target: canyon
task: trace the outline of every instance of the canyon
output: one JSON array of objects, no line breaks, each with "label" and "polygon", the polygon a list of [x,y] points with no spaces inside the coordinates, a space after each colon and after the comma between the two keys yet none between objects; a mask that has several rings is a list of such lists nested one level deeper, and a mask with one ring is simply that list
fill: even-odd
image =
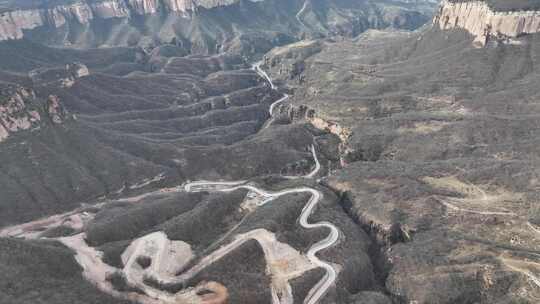
[{"label": "canyon", "polygon": [[[213,53],[220,52],[220,48],[229,47],[237,37],[258,35],[264,37],[274,32],[281,32],[289,36],[313,35],[317,36],[343,32],[353,36],[369,27],[392,27],[412,29],[426,22],[435,4],[431,1],[426,1],[421,10],[410,9],[413,5],[406,1],[385,1],[381,2],[340,0],[317,1],[250,0],[246,1],[230,0],[96,0],[57,2],[46,2],[42,5],[34,1],[9,1],[0,2],[0,41],[26,39],[55,46],[87,47],[139,45],[174,41],[193,53]],[[302,20],[295,15],[301,10]],[[269,7],[273,9],[264,11]]]},{"label": "canyon", "polygon": [[[71,4],[40,8],[18,9],[5,9],[0,15],[0,40],[21,39],[24,37],[24,31],[33,29],[43,26],[50,26],[57,28],[64,26],[66,23],[75,21],[82,25],[89,24],[93,19],[129,18],[134,15],[149,15],[158,13],[161,8],[167,12],[174,13],[185,14],[189,11],[193,11],[199,8],[204,8],[208,9],[221,6],[227,6],[238,2],[238,0],[162,0],[131,0],[127,1],[117,0],[111,0],[99,1],[87,0],[85,1],[77,1]],[[265,0],[248,0],[256,2]]]},{"label": "canyon", "polygon": [[455,304],[495,304],[536,303],[540,296],[540,150],[540,36],[537,17],[540,3],[532,0],[443,1],[436,11],[437,1],[390,0],[378,1],[334,0],[189,1],[83,0],[20,1],[0,0],[4,19],[0,49],[0,302],[14,304],[47,303],[158,304],[162,303],[241,304]]}]

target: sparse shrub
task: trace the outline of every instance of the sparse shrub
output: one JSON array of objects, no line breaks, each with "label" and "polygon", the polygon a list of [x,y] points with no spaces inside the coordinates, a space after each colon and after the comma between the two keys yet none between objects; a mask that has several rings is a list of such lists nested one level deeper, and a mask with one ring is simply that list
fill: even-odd
[{"label": "sparse shrub", "polygon": [[107,274],[106,280],[111,283],[114,288],[118,291],[123,292],[135,292],[143,294],[145,293],[138,288],[130,286],[123,272],[117,271],[108,275]]},{"label": "sparse shrub", "polygon": [[42,234],[42,237],[51,238],[64,237],[72,235],[75,231],[73,228],[65,226],[60,226],[49,229]]},{"label": "sparse shrub", "polygon": [[120,241],[108,243],[99,247],[99,249],[103,254],[103,262],[111,266],[118,268],[122,268],[124,267],[121,256],[122,254],[129,245],[131,241]]},{"label": "sparse shrub", "polygon": [[138,256],[136,260],[136,261],[143,269],[147,269],[152,264],[152,260],[150,257],[146,256]]}]

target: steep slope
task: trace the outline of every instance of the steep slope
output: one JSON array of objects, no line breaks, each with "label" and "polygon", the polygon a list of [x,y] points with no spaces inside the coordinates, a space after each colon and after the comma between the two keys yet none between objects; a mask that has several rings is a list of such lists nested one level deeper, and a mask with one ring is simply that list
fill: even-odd
[{"label": "steep slope", "polygon": [[27,241],[1,238],[0,243],[0,267],[1,271],[0,298],[1,303],[20,304],[27,304],[39,302],[44,302],[52,304],[59,304],[68,302],[87,303],[120,304],[128,304],[132,302],[119,300],[107,295],[101,294],[96,287],[85,281],[81,274],[81,269],[75,260],[71,251],[63,246],[49,241]]},{"label": "steep slope", "polygon": [[369,31],[356,39],[343,41],[327,40],[300,43],[276,49],[266,55],[266,67],[277,80],[294,92],[290,106],[280,108],[285,120],[302,122],[308,121],[322,129],[332,132],[341,138],[340,156],[343,168],[336,170],[322,182],[346,195],[343,206],[383,249],[379,252],[380,270],[388,292],[400,303],[536,303],[540,294],[537,258],[539,254],[538,230],[539,124],[540,42],[538,34],[523,35],[521,44],[490,44],[485,48],[473,48],[473,35],[464,29],[443,30],[435,27],[415,33]]},{"label": "steep slope", "polygon": [[[208,194],[209,189],[191,195],[183,185],[192,180],[252,180],[263,185],[282,182],[278,187],[295,187],[287,181],[306,175],[310,180],[333,161],[316,155],[316,138],[328,135],[314,130],[307,125],[283,125],[270,118],[269,107],[284,96],[239,56],[228,53],[212,56],[186,56],[181,48],[170,43],[150,49],[121,48],[77,50],[52,48],[22,40],[5,42],[0,47],[2,53],[0,83],[4,86],[0,118],[4,132],[0,145],[1,174],[0,211],[1,241],[5,240],[3,258],[13,264],[2,267],[16,271],[5,278],[26,282],[31,274],[38,273],[31,285],[37,292],[24,296],[18,283],[0,285],[0,295],[6,302],[25,303],[46,297],[55,303],[65,288],[73,287],[64,297],[88,290],[78,301],[87,304],[111,299],[103,292],[118,299],[146,303],[181,303],[191,299],[211,300],[218,296],[242,303],[271,299],[269,291],[272,286],[284,290],[282,284],[314,267],[304,253],[325,236],[307,232],[295,222],[307,200],[305,196],[297,195],[277,208],[259,208],[266,200],[258,202],[244,191],[235,191],[231,194]],[[350,241],[324,254],[324,258],[348,266],[335,277],[344,282],[334,297],[347,297],[349,291],[374,288],[371,262],[365,251],[370,243],[337,205],[338,197],[328,192],[320,216],[339,219],[339,226]],[[202,272],[177,286],[155,286],[148,274],[167,274],[174,282],[178,271],[205,258],[243,234],[258,241],[265,250],[257,254],[271,263],[272,274],[265,272],[258,259],[247,261],[254,248],[242,246]],[[55,260],[51,260],[53,269],[40,267],[17,258],[18,249],[34,245],[44,256],[39,265],[51,254],[58,253],[72,261],[64,245],[74,252],[79,267],[69,273],[74,280],[68,282],[54,277]],[[10,242],[11,237],[46,238],[63,244],[20,241]],[[156,266],[143,273],[141,268],[148,260],[147,251]],[[360,251],[359,258],[344,262],[344,255]],[[351,280],[358,272],[369,274],[364,281]],[[250,278],[235,273],[239,269],[251,269]],[[79,280],[81,270],[83,277],[101,291],[89,288],[88,282]],[[275,248],[290,248],[292,258]],[[51,280],[54,286],[46,290],[41,286],[51,286],[41,280]],[[186,288],[183,284],[195,285],[198,289]],[[314,287],[302,286],[302,293]],[[268,288],[260,293],[262,283]],[[206,283],[207,278],[220,281]],[[281,278],[276,284],[274,273]],[[20,60],[9,60],[10,55]]]},{"label": "steep slope", "polygon": [[[1,1],[3,23],[0,27],[6,41],[0,42],[0,81],[2,87],[0,135],[3,185],[0,225],[28,220],[40,215],[63,211],[96,199],[179,184],[189,179],[204,178],[242,179],[270,173],[297,173],[305,170],[313,135],[304,127],[290,126],[258,132],[269,117],[268,106],[282,96],[270,88],[246,63],[246,59],[297,39],[289,35],[327,35],[339,33],[353,35],[370,27],[402,26],[415,27],[425,16],[415,11],[416,5],[406,2],[329,1],[127,1]],[[140,46],[106,47],[85,49],[46,47],[40,41],[55,45],[67,42],[82,46],[140,44]],[[215,56],[185,56],[191,53],[216,53]],[[426,13],[432,5],[429,1],[420,10]],[[128,43],[134,30],[137,38]]]},{"label": "steep slope", "polygon": [[255,35],[267,38],[275,31],[289,36],[300,36],[306,33],[313,35],[324,35],[343,33],[355,35],[371,27],[381,28],[391,26],[410,29],[418,27],[427,20],[435,5],[430,1],[425,1],[426,5],[412,5],[405,1],[369,1],[333,0],[329,1],[313,0],[295,0],[291,1],[275,0],[230,0],[198,1],[170,0],[91,0],[67,1],[0,1],[0,41],[26,38],[51,45],[74,46],[78,47],[147,44],[158,42],[175,42],[186,49],[198,53],[215,53],[224,45],[230,43],[240,35]]},{"label": "steep slope", "polygon": [[[256,135],[269,116],[267,107],[282,96],[270,89],[256,73],[246,67],[241,59],[225,55],[210,57],[164,57],[165,49],[174,50],[174,45],[156,48],[151,56],[133,49],[88,50],[84,51],[58,50],[15,41],[2,46],[4,68],[14,68],[13,72],[2,72],[3,86],[0,111],[2,172],[0,178],[2,184],[0,226],[74,208],[83,202],[95,201],[99,197],[123,195],[182,183],[188,179],[213,178],[241,179],[284,170],[303,159],[312,158],[308,149],[313,136],[303,127],[296,126],[267,130]],[[22,59],[15,62],[4,59],[15,53]],[[80,63],[62,65],[73,60]],[[146,72],[158,68],[156,73]]]},{"label": "steep slope", "polygon": [[[198,8],[168,44],[161,41],[141,42],[141,46],[78,50],[47,47],[25,39],[0,43],[1,73],[0,132],[0,224],[2,237],[52,238],[73,250],[85,278],[107,294],[144,303],[292,303],[536,303],[540,295],[539,191],[540,169],[540,35],[525,25],[535,25],[536,11],[503,12],[534,7],[531,1],[503,7],[500,1],[481,2],[484,16],[470,0],[445,2],[433,25],[416,32],[369,30],[357,37],[349,38],[369,27],[410,27],[402,9],[415,6],[408,2],[361,3],[313,0],[300,3],[246,2],[210,9]],[[70,266],[71,283],[53,278],[56,286],[45,290],[39,282],[52,279],[40,261],[25,269],[26,257],[12,257],[28,247],[46,256],[52,252],[71,260],[61,244],[1,239],[2,243],[17,248],[2,256],[9,281],[36,275],[37,291],[26,298],[19,285],[3,284],[0,295],[8,300],[35,301],[69,287],[68,295],[89,289],[81,303],[111,300],[79,280],[79,269]],[[246,60],[277,45],[264,58],[260,70]],[[478,28],[493,25],[482,43],[476,45]],[[261,19],[247,18],[256,12]],[[193,52],[218,55],[187,55]],[[277,32],[258,31],[269,27]],[[254,31],[241,30],[249,24]]]}]

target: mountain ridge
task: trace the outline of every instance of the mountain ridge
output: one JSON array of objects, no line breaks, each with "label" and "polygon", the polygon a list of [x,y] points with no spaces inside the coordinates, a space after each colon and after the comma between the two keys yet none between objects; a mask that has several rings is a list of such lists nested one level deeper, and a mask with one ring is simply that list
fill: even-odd
[{"label": "mountain ridge", "polygon": [[52,46],[87,47],[127,46],[155,41],[168,42],[174,39],[183,46],[204,45],[193,49],[195,53],[217,53],[219,47],[229,42],[240,34],[245,34],[278,32],[299,38],[307,35],[317,37],[339,34],[356,35],[369,28],[383,28],[390,27],[414,29],[428,21],[435,5],[432,1],[423,1],[421,11],[415,10],[415,5],[408,1],[385,1],[381,2],[340,0],[323,1],[317,0],[295,0],[291,1],[275,0],[87,0],[76,1],[68,0],[49,2],[44,6],[31,1],[19,3],[12,1],[0,2],[0,41],[27,39]]},{"label": "mountain ridge", "polygon": [[[0,40],[21,39],[24,37],[24,30],[30,30],[40,26],[51,25],[58,29],[70,20],[75,20],[82,24],[88,24],[92,19],[99,18],[107,19],[112,18],[128,18],[134,15],[139,15],[156,14],[162,8],[169,12],[179,13],[184,14],[200,7],[209,8],[234,4],[239,2],[239,0],[133,0],[114,0],[92,1],[87,0],[59,5],[54,5],[42,7],[30,7],[26,9],[18,9],[14,8],[8,9],[0,15]],[[249,0],[247,1],[257,2],[262,0]]]}]

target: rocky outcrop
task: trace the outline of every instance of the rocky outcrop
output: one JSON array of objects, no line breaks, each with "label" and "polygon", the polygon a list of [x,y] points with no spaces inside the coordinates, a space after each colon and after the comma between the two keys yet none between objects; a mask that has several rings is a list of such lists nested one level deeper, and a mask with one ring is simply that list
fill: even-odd
[{"label": "rocky outcrop", "polygon": [[540,33],[540,11],[518,11],[508,12],[496,11],[489,7],[488,3],[481,1],[455,1],[451,2],[446,0],[442,2],[439,12],[434,19],[434,24],[444,30],[448,29],[459,28],[465,29],[475,36],[475,42],[477,45],[484,46],[492,39],[496,39],[508,42],[517,42],[516,39],[525,34]]},{"label": "rocky outcrop", "polygon": [[19,86],[5,86],[0,89],[0,143],[4,141],[10,136],[22,131],[39,129],[45,123],[49,121],[55,124],[61,124],[66,120],[68,113],[62,104],[59,97],[55,95],[50,95],[45,102],[37,96],[34,90]]},{"label": "rocky outcrop", "polygon": [[58,96],[54,95],[50,95],[47,101],[46,109],[49,117],[54,124],[59,124],[63,123],[65,118],[67,114],[67,112],[60,102],[60,100]]},{"label": "rocky outcrop", "polygon": [[[0,41],[8,40],[21,39],[24,37],[24,31],[34,29],[43,26],[51,26],[58,28],[71,21],[75,21],[81,24],[87,24],[94,19],[126,18],[136,15],[146,15],[155,14],[161,9],[173,13],[185,14],[200,7],[205,8],[211,8],[230,5],[238,2],[238,0],[129,0],[125,1],[119,0],[91,1],[93,0],[80,0],[75,3],[51,7],[30,9],[13,9],[0,13]],[[253,2],[264,1],[262,0],[249,0]]]},{"label": "rocky outcrop", "polygon": [[0,142],[4,141],[11,134],[23,130],[27,130],[32,128],[39,124],[41,118],[38,110],[28,106],[28,101],[36,97],[33,91],[22,87],[9,87],[3,89],[0,93]]}]

